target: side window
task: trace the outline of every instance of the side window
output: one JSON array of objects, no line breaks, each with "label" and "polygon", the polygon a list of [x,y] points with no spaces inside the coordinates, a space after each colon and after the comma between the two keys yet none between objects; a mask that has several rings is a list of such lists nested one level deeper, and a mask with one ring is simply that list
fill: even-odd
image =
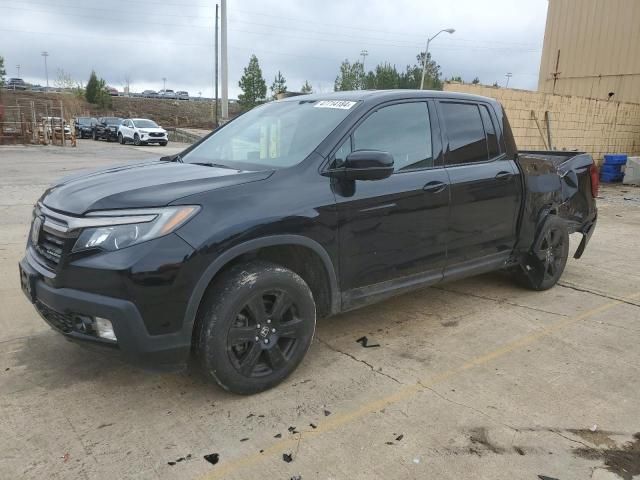
[{"label": "side window", "polygon": [[334,154],[334,163],[333,161],[334,167],[332,168],[339,168],[343,165],[348,154],[351,153],[351,137],[348,137]]},{"label": "side window", "polygon": [[488,152],[487,141],[479,108],[477,104],[442,102],[441,107],[443,115],[444,124],[447,132],[449,143],[449,153],[447,157],[447,165],[460,164],[484,161],[488,160]]},{"label": "side window", "polygon": [[489,159],[496,158],[500,153],[498,138],[495,127],[488,109],[485,105],[481,105],[480,110],[485,131],[488,145],[488,149]]},{"label": "side window", "polygon": [[371,115],[353,132],[353,150],[379,150],[391,153],[394,159],[395,171],[432,167],[433,159],[430,124],[427,106],[426,102],[414,102],[394,105],[382,108]]}]

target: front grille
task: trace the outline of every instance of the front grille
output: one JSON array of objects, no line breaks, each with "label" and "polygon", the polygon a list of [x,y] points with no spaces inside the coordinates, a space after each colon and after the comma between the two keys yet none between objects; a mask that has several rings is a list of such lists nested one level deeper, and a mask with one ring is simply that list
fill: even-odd
[{"label": "front grille", "polygon": [[163,133],[157,132],[152,132],[148,135],[151,137],[163,137]]},{"label": "front grille", "polygon": [[61,260],[64,250],[65,239],[43,230],[40,234],[38,242],[34,247],[34,249],[41,259],[45,262],[47,266],[53,269],[57,267]]},{"label": "front grille", "polygon": [[68,333],[76,329],[77,320],[81,320],[75,314],[64,314],[56,311],[50,308],[41,302],[37,300],[34,305],[42,317],[52,326],[56,329],[64,333]]}]

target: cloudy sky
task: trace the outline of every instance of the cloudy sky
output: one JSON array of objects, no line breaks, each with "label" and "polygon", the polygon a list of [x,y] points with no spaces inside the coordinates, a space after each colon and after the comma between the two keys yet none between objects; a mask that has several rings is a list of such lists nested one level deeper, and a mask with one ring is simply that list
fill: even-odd
[{"label": "cloudy sky", "polygon": [[[232,99],[239,93],[238,82],[251,54],[257,55],[269,86],[278,70],[286,77],[289,90],[297,90],[308,79],[316,91],[331,91],[342,59],[357,60],[362,49],[369,51],[365,65],[368,69],[381,62],[388,62],[404,69],[424,46],[427,36],[446,28],[456,28],[454,35],[443,33],[431,43],[430,50],[445,76],[459,75],[469,82],[477,75],[483,83],[506,83],[505,73],[512,72],[510,87],[536,89],[548,0],[439,0],[322,0],[228,0],[229,89]],[[0,55],[4,57],[8,77],[17,75],[16,65],[20,64],[20,76],[30,83],[45,85],[45,75],[42,51],[48,51],[49,83],[54,84],[58,69],[62,69],[80,82],[86,82],[92,68],[111,85],[122,91],[126,76],[131,79],[132,91],[162,88],[165,76],[167,88],[189,91],[192,96],[213,96],[213,24],[215,0],[110,0],[102,2],[67,0],[0,0]]]}]

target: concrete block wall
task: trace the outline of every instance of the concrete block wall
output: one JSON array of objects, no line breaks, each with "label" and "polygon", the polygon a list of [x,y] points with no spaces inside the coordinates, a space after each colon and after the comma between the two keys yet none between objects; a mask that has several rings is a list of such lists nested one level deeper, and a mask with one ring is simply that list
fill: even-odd
[{"label": "concrete block wall", "polygon": [[[547,94],[540,92],[455,83],[446,83],[443,90],[481,95],[494,98],[501,102],[507,113],[519,149],[525,150],[542,149],[550,149],[545,143],[547,138],[547,129],[545,119],[545,112],[550,111],[552,144],[552,149],[585,151],[593,155],[597,162],[601,163],[604,153],[625,153],[631,156],[640,156],[640,104],[626,103],[572,96]],[[535,112],[542,135],[531,112]]]}]

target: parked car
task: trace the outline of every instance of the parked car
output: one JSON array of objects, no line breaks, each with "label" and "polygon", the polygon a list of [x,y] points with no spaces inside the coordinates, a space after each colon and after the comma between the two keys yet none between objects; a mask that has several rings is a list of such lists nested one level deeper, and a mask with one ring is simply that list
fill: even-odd
[{"label": "parked car", "polygon": [[20,78],[10,78],[7,82],[5,88],[13,90],[27,90],[28,87],[24,80]]},{"label": "parked car", "polygon": [[118,96],[119,94],[118,90],[117,89],[113,87],[107,86],[105,89],[109,95],[114,96]]},{"label": "parked car", "polygon": [[142,96],[146,98],[157,98],[158,96],[157,92],[156,92],[153,90],[145,90],[142,92]]},{"label": "parked car", "polygon": [[44,116],[41,120],[42,127],[40,128],[40,132],[44,134],[45,130],[50,141],[52,139],[54,133],[59,137],[61,131],[63,129],[65,138],[70,139],[71,137],[71,129],[67,122],[60,117],[52,116]]},{"label": "parked car", "polygon": [[295,370],[311,344],[317,319],[375,302],[409,290],[500,269],[510,270],[519,282],[536,291],[553,287],[563,273],[569,251],[569,233],[583,235],[574,257],[580,258],[593,232],[597,215],[598,171],[589,155],[570,152],[518,152],[507,118],[499,103],[489,98],[449,92],[391,90],[316,94],[264,104],[238,117],[179,154],[148,162],[111,168],[62,181],[45,192],[34,209],[32,225],[20,271],[22,289],[44,320],[70,339],[116,349],[131,360],[161,367],[185,363],[193,351],[207,376],[229,391],[248,395],[273,387]]},{"label": "parked car", "polygon": [[166,99],[175,99],[177,98],[176,94],[173,90],[169,89],[163,89],[165,90],[160,90],[158,93],[158,97]]},{"label": "parked car", "polygon": [[89,117],[77,117],[74,122],[75,132],[76,137],[81,139],[85,138],[89,138],[93,137],[93,132],[94,128],[98,122],[97,118]]},{"label": "parked car", "polygon": [[118,129],[123,119],[119,117],[100,117],[94,127],[92,136],[93,140],[105,140],[110,141],[118,139]]},{"label": "parked car", "polygon": [[132,141],[136,146],[156,143],[162,146],[166,146],[168,142],[167,132],[156,124],[153,120],[143,119],[133,118],[135,119],[125,119],[119,127],[118,134],[118,143],[125,144]]},{"label": "parked car", "polygon": [[177,91],[176,93],[177,99],[182,100],[189,100],[189,93],[186,91]]}]

